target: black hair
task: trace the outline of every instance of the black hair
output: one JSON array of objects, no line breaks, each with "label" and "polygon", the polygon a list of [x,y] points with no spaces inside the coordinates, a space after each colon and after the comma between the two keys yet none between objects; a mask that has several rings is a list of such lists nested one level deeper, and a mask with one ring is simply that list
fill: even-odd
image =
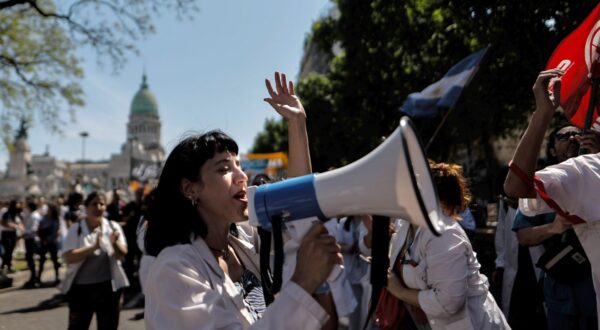
[{"label": "black hair", "polygon": [[18,206],[18,201],[14,199],[10,201],[10,202],[6,212],[3,218],[8,219],[10,218],[13,219],[18,215],[21,211]]},{"label": "black hair", "polygon": [[88,207],[91,202],[96,198],[101,197],[105,199],[106,201],[106,199],[105,195],[97,191],[93,191],[87,196],[84,202],[84,206],[87,207]]},{"label": "black hair", "polygon": [[181,193],[181,183],[184,178],[192,182],[201,182],[200,171],[205,162],[212,158],[218,153],[225,152],[238,153],[238,146],[232,138],[219,130],[213,130],[201,135],[196,135],[185,138],[173,149],[168,157],[162,170],[153,200],[149,204],[147,216],[148,222],[148,228],[145,240],[145,247],[148,254],[155,256],[166,247],[178,244],[190,244],[192,238],[200,237],[204,238],[207,234],[207,227],[204,219],[202,219],[195,206]]},{"label": "black hair", "polygon": [[77,208],[78,204],[81,204],[83,200],[83,196],[81,193],[77,192],[71,192],[68,196],[67,202],[66,203],[69,208],[71,211]]},{"label": "black hair", "polygon": [[48,209],[46,215],[46,217],[50,219],[54,222],[58,223],[60,214],[59,215],[59,210],[56,204],[51,203],[49,204],[48,205]]},{"label": "black hair", "polygon": [[271,178],[266,174],[265,173],[261,173],[259,174],[258,174],[253,178],[252,183],[251,185],[260,186],[260,185],[272,182]]},{"label": "black hair", "polygon": [[37,209],[37,205],[33,200],[29,200],[27,203],[27,207],[32,211],[38,210]]},{"label": "black hair", "polygon": [[561,130],[564,128],[569,127],[576,127],[575,125],[568,123],[563,123],[552,130],[548,138],[548,141],[546,147],[546,164],[547,166],[557,164],[559,163],[558,159],[555,154],[555,153],[550,152],[555,150],[556,140],[556,134]]}]

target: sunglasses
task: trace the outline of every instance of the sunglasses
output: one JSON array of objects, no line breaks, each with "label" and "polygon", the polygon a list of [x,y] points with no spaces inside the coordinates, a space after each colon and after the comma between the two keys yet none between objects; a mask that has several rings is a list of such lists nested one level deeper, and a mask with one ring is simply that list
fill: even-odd
[{"label": "sunglasses", "polygon": [[576,136],[580,136],[583,134],[580,132],[575,131],[571,131],[569,132],[564,133],[560,134],[558,132],[555,136],[556,139],[560,141],[563,141],[568,140],[572,137]]}]

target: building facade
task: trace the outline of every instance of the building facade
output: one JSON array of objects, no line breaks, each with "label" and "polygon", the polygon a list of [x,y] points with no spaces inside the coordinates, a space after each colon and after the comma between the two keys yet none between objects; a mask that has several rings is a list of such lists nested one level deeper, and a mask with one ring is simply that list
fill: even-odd
[{"label": "building facade", "polygon": [[15,138],[14,146],[10,151],[6,173],[0,180],[0,197],[5,198],[32,195],[54,196],[74,190],[82,189],[90,191],[95,189],[110,190],[117,188],[125,189],[129,186],[132,179],[151,183],[157,179],[160,171],[160,167],[165,158],[165,151],[161,144],[161,125],[156,98],[149,88],[145,73],[142,77],[142,84],[134,96],[129,109],[129,119],[126,125],[126,135],[119,151],[109,156],[107,160],[94,161],[84,160],[73,162],[61,161],[47,152],[42,155],[31,155],[31,149],[27,142],[27,128],[25,122],[21,127]]}]

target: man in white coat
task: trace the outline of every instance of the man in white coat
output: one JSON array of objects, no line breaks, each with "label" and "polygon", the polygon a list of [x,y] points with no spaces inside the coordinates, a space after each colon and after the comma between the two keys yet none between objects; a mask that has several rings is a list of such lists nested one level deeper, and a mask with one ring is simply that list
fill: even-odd
[{"label": "man in white coat", "polygon": [[[504,186],[506,193],[510,196],[520,198],[519,208],[525,215],[530,216],[551,212],[555,212],[573,223],[575,231],[592,265],[592,273],[596,293],[600,288],[600,203],[598,203],[598,193],[600,186],[600,154],[597,153],[598,135],[593,133],[577,138],[582,148],[595,151],[596,154],[582,155],[536,172],[536,163],[544,136],[560,103],[560,77],[565,73],[557,69],[541,71],[533,87],[536,103],[536,110],[532,116],[527,129],[517,147],[510,166],[511,170],[507,176]],[[553,94],[550,93],[548,87],[553,82]],[[597,309],[600,305],[597,300]]]}]

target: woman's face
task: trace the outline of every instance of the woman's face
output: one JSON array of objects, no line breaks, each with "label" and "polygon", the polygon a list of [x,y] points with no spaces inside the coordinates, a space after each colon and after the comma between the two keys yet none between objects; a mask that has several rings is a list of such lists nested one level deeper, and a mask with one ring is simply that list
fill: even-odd
[{"label": "woman's face", "polygon": [[99,217],[103,216],[103,215],[106,210],[106,203],[105,198],[101,196],[98,196],[92,200],[87,206],[86,209],[86,213],[91,216],[94,217]]},{"label": "woman's face", "polygon": [[204,219],[209,222],[213,219],[227,221],[242,221],[248,219],[246,190],[248,178],[242,170],[235,154],[227,152],[218,153],[212,158],[205,162],[201,169],[201,179],[198,183],[200,187],[198,198],[198,209]]}]

